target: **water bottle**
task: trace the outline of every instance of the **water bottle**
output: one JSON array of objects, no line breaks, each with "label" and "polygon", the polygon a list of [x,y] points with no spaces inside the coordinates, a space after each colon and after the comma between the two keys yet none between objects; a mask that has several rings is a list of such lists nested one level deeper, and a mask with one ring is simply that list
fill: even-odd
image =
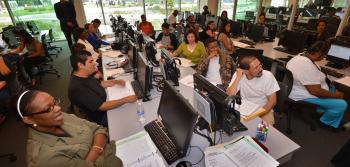
[{"label": "water bottle", "polygon": [[138,119],[141,124],[144,124],[146,119],[145,120],[145,115],[144,111],[143,104],[142,100],[138,100],[137,103],[137,111]]}]

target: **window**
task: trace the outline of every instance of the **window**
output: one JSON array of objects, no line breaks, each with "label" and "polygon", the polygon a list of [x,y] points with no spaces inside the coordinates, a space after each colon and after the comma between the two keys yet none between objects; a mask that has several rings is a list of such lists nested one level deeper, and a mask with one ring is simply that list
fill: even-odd
[{"label": "window", "polygon": [[255,15],[257,14],[257,10],[258,0],[238,0],[237,7],[237,11],[236,15],[237,19],[246,20],[255,20]]},{"label": "window", "polygon": [[[0,29],[4,28],[5,27],[9,25],[12,25],[12,21],[10,17],[4,2],[3,0],[0,0],[0,21],[1,19],[0,24]],[[0,30],[0,32],[1,31],[3,30]]]},{"label": "window", "polygon": [[[83,5],[85,13],[85,15],[87,23],[89,23],[93,20],[97,18],[101,20],[102,24],[103,22],[103,16],[99,0],[83,0]],[[108,2],[104,1],[102,1],[105,9],[105,3],[108,7]],[[106,21],[110,19],[106,17]],[[108,16],[107,14],[106,16]]]},{"label": "window", "polygon": [[64,36],[61,30],[60,26],[59,21],[56,17],[54,9],[54,1],[46,0],[38,1],[26,0],[22,0],[20,1],[8,1],[9,5],[14,16],[15,21],[17,22],[21,22],[34,21],[39,30],[45,30],[52,29],[53,31],[53,35],[57,38],[64,38]]},{"label": "window", "polygon": [[[155,30],[161,30],[161,25],[166,17],[166,15],[165,0],[145,0],[146,16],[148,21],[151,22]],[[174,3],[173,2],[173,0],[168,1],[168,10],[172,11],[169,8],[173,7],[173,5],[171,6],[169,5]]]},{"label": "window", "polygon": [[232,19],[233,14],[234,0],[221,0],[221,1],[220,5],[221,3],[220,11],[218,15],[221,16],[222,11],[226,10],[228,14],[228,18],[231,19]]},{"label": "window", "polygon": [[278,7],[281,6],[287,6],[288,4],[287,5],[288,1],[286,0],[271,0],[271,5],[270,6]]},{"label": "window", "polygon": [[198,0],[181,0],[181,11],[186,11],[195,12],[199,12],[198,4]]}]

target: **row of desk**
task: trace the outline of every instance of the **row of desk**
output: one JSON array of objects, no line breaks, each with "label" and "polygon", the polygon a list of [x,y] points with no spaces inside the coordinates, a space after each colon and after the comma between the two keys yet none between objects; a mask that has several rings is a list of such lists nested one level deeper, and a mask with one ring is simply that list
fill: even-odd
[{"label": "row of desk", "polygon": [[[138,121],[138,117],[136,113],[137,107],[137,102],[134,103],[126,104],[107,112],[108,118],[110,140],[119,140],[144,130],[143,126],[145,126]],[[301,147],[273,127],[271,127],[269,131],[268,138],[266,146],[269,150],[270,155],[282,164],[291,159],[294,152]],[[157,92],[157,89],[151,89],[151,100],[143,103],[145,112],[146,124],[156,119],[158,107],[160,100],[161,92]],[[223,133],[221,142],[226,142],[243,135],[255,136],[257,124],[261,122],[261,118],[256,118],[247,122],[243,122],[249,129],[246,131],[234,133],[231,137]],[[193,105],[193,88],[180,83],[179,87],[176,87],[184,97]],[[198,146],[203,150],[209,146],[207,140],[194,133],[191,142],[190,146]],[[257,49],[264,49],[264,55],[269,54],[276,58],[289,55],[283,53],[281,54],[276,51],[267,49],[272,43],[263,43],[256,46]],[[188,156],[181,159],[171,165],[174,166],[180,161],[185,160],[192,162],[196,162],[201,158],[202,154],[201,152],[193,150]],[[180,67],[181,74],[180,79],[189,75],[193,75],[196,71],[189,67]],[[102,56],[102,61],[104,73],[111,75],[105,67],[108,62],[113,61],[113,58]],[[123,79],[127,81],[132,81],[134,76],[130,73],[119,76],[118,79]],[[204,159],[196,166],[205,166]],[[115,54],[122,54],[117,51],[108,51],[111,52],[115,52]],[[220,133],[217,133],[217,139],[219,139]],[[119,93],[117,92],[106,92],[109,93]],[[104,76],[105,80],[108,76]],[[160,52],[158,49],[158,55]]]}]

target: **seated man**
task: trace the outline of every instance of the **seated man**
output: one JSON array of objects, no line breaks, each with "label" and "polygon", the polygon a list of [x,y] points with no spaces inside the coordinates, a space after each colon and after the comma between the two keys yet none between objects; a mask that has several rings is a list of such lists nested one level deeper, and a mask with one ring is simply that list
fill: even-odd
[{"label": "seated man", "polygon": [[277,99],[276,98],[276,92],[280,89],[278,84],[275,78],[271,72],[262,69],[262,65],[256,57],[252,56],[243,56],[239,61],[239,68],[237,68],[236,72],[233,76],[230,85],[227,90],[227,94],[231,96],[237,94],[238,91],[240,91],[240,96],[245,100],[252,102],[261,106],[266,111],[260,114],[260,115],[263,120],[272,125],[274,124],[274,118],[273,109],[276,104]]},{"label": "seated man", "polygon": [[200,74],[206,77],[210,82],[222,85],[226,90],[231,80],[232,74],[234,73],[235,67],[236,69],[235,64],[230,56],[220,52],[218,45],[218,41],[214,38],[208,38],[206,41],[205,46],[207,50],[207,53],[203,56],[198,65],[196,71]]},{"label": "seated man", "polygon": [[129,96],[118,100],[114,100],[106,101],[106,95],[105,88],[113,86],[117,84],[121,86],[125,86],[125,82],[122,80],[116,80],[102,81],[100,82],[92,76],[97,70],[96,64],[92,57],[90,53],[86,51],[81,51],[71,56],[71,63],[73,68],[73,72],[71,77],[69,86],[68,91],[68,96],[72,104],[77,106],[82,112],[86,113],[89,121],[95,122],[106,127],[108,126],[107,122],[106,111],[120,106],[124,104],[133,102],[137,100],[137,96]]},{"label": "seated man", "polygon": [[98,39],[102,39],[101,40],[106,38],[106,36],[101,34],[101,32],[99,30],[99,26],[101,25],[101,21],[98,19],[94,19],[91,23],[95,29],[95,32],[94,33],[100,38]]},{"label": "seated man", "polygon": [[167,23],[163,23],[162,26],[162,31],[158,36],[156,39],[156,42],[160,42],[161,45],[160,48],[164,48],[168,50],[176,50],[178,46],[178,41],[176,37],[173,33],[170,33],[169,29],[170,25]]},{"label": "seated man", "polygon": [[116,150],[115,142],[108,142],[108,133],[106,129],[94,123],[78,118],[72,114],[67,114],[62,111],[59,105],[59,100],[45,92],[34,90],[22,92],[17,101],[17,112],[23,123],[28,126],[27,144],[26,155],[27,163],[29,167],[74,167],[122,167],[123,165],[120,159],[116,155]]},{"label": "seated man", "polygon": [[320,119],[321,122],[334,128],[338,128],[340,124],[344,114],[347,108],[347,103],[342,99],[344,95],[343,93],[336,90],[334,86],[329,87],[327,83],[327,78],[325,74],[321,71],[319,66],[314,63],[320,61],[326,56],[328,51],[329,45],[325,42],[319,41],[312,45],[306,52],[301,55],[296,56],[288,62],[286,67],[292,72],[294,80],[292,89],[289,98],[290,98],[296,101],[302,100],[309,103],[318,105],[317,112],[324,113]]},{"label": "seated man", "polygon": [[148,22],[146,18],[146,16],[147,15],[143,14],[141,16],[141,24],[140,22],[137,28],[138,30],[143,32],[146,35],[150,37],[154,37],[155,33],[154,35],[154,29],[152,23]]}]

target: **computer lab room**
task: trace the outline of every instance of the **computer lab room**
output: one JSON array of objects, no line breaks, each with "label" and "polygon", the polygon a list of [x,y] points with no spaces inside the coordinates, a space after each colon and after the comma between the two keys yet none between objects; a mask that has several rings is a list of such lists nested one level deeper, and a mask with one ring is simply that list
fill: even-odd
[{"label": "computer lab room", "polygon": [[0,0],[0,167],[193,167],[350,167],[350,0]]}]

